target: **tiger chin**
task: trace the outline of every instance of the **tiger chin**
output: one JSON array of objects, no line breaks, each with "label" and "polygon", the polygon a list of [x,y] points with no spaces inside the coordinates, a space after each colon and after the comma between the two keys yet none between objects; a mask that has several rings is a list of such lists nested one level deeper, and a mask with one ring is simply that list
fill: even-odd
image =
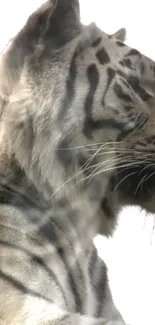
[{"label": "tiger chin", "polygon": [[[1,148],[0,155],[0,325],[123,325],[125,322],[114,304],[108,283],[107,266],[99,257],[93,242],[94,236],[100,232],[108,236],[112,233],[115,226],[119,209],[126,204],[138,204],[147,206],[152,199],[152,195],[147,190],[147,183],[151,178],[153,162],[152,144],[153,140],[155,63],[137,51],[124,44],[125,30],[122,29],[113,35],[106,34],[94,24],[83,26],[80,21],[79,4],[77,0],[51,0],[42,5],[36,12],[31,15],[23,28],[0,56],[0,144]],[[140,175],[148,168],[150,178],[143,183],[143,192],[140,186]],[[141,164],[141,157],[144,150],[146,159]],[[131,180],[138,196],[129,185]],[[132,176],[128,171],[135,168]],[[147,138],[152,139],[148,147]],[[155,189],[152,182],[152,194]]]}]

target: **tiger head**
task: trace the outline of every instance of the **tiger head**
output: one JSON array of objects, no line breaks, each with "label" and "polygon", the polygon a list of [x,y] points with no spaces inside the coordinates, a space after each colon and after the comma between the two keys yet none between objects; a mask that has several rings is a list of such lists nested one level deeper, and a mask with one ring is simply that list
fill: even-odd
[{"label": "tiger head", "polygon": [[[154,143],[148,145],[148,139],[153,139],[155,109],[154,105],[155,91],[155,63],[136,50],[124,44],[125,32],[124,28],[113,35],[108,35],[98,28],[94,23],[85,27],[80,21],[80,15],[79,4],[77,0],[49,0],[30,16],[24,27],[12,41],[0,58],[0,93],[1,115],[1,144],[5,149],[10,160],[16,162],[38,189],[43,188],[50,196],[54,194],[62,196],[67,193],[82,193],[88,187],[92,199],[103,196],[107,189],[110,177],[120,169],[124,174],[124,166],[132,168],[133,164],[138,160],[140,171],[146,165]],[[144,164],[140,163],[141,158]],[[146,141],[144,146],[144,136]]]}]

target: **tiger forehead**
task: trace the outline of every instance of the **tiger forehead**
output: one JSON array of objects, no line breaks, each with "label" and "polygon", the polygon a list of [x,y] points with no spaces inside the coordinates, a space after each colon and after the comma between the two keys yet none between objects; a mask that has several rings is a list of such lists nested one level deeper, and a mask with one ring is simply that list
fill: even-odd
[{"label": "tiger forehead", "polygon": [[[88,26],[87,26],[82,30],[80,35],[77,38],[67,45],[67,49],[73,44],[71,43],[75,43],[76,45],[76,51],[77,55],[83,51],[84,50],[90,47],[93,49],[93,48],[97,50],[104,46],[108,49],[113,48],[122,47],[122,48],[126,47],[126,49],[129,49],[130,48],[123,43],[123,42],[115,40],[115,38],[113,37],[111,37],[103,31],[97,27],[95,23],[93,23]],[[124,54],[124,49],[120,50],[119,48],[119,52],[120,56]]]},{"label": "tiger forehead", "polygon": [[[104,66],[109,63],[111,63],[115,69],[119,72],[119,68],[126,68],[131,71],[135,69],[136,62],[140,60],[142,56],[137,50],[132,49],[128,46],[114,37],[107,34],[103,31],[97,27],[95,23],[93,23],[83,29],[78,37],[70,42],[64,49],[63,54],[66,59],[66,63],[70,62],[71,58],[77,59],[82,63],[86,64],[86,66],[93,62],[100,65]],[[120,67],[116,66],[119,62]],[[58,59],[62,60],[62,56]],[[79,64],[78,70],[81,68]],[[55,60],[58,62],[59,64],[59,60]]]}]

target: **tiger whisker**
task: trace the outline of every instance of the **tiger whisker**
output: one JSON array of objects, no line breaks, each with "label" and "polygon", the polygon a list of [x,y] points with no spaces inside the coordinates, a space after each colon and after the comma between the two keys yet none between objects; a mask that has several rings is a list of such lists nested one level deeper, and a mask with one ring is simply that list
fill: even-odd
[{"label": "tiger whisker", "polygon": [[[107,171],[110,171],[116,169],[116,166],[113,166],[113,168],[109,168],[108,170],[108,168],[104,169],[99,172],[98,172],[93,176],[97,176],[97,175]],[[119,169],[127,166],[127,164],[129,168],[130,167],[136,165],[136,163],[132,162],[134,163],[128,163],[130,164],[127,163],[123,165],[118,166],[117,169]]]},{"label": "tiger whisker", "polygon": [[[117,171],[117,175],[129,168],[128,166],[126,167],[125,167],[121,170]],[[135,162],[134,160],[133,158],[133,160],[135,163],[135,166],[139,166],[141,163],[141,162]],[[130,162],[131,162],[131,161],[130,160]],[[143,161],[142,163],[143,164]]]},{"label": "tiger whisker", "polygon": [[147,175],[144,175],[143,177],[138,184],[138,185],[134,193],[136,195],[140,186],[142,185],[145,180],[145,179]]},{"label": "tiger whisker", "polygon": [[139,175],[145,171],[146,169],[151,167],[154,166],[154,163],[152,163],[148,165],[143,168],[139,173]]},{"label": "tiger whisker", "polygon": [[[111,145],[109,146],[116,144],[118,145],[118,142],[110,141],[112,142],[104,142],[104,143],[102,142],[87,144],[79,146],[66,148],[60,148],[58,149],[64,151],[67,150],[73,150],[90,147],[100,146],[104,146]],[[94,150],[96,150],[95,148]]]},{"label": "tiger whisker", "polygon": [[[80,175],[89,170],[97,166],[98,166],[98,162],[97,164],[90,166],[84,169],[82,169],[80,168],[78,172],[73,175],[62,184],[58,187],[52,195],[52,197],[63,187],[68,183]],[[107,161],[103,162],[106,163],[106,162]]]},{"label": "tiger whisker", "polygon": [[155,172],[152,172],[150,175],[149,174],[145,180],[146,181],[152,177],[155,173]]},{"label": "tiger whisker", "polygon": [[137,172],[133,172],[127,175],[123,178],[120,180],[120,181],[115,187],[113,191],[114,192],[115,192],[124,180],[131,176],[135,174]]},{"label": "tiger whisker", "polygon": [[107,154],[116,154],[120,156],[122,155],[123,156],[126,154],[130,153],[125,151],[120,152],[122,151],[110,150],[109,151],[107,150],[99,153],[98,152],[98,156],[106,155]]},{"label": "tiger whisker", "polygon": [[[103,169],[100,170],[102,171],[96,172],[96,173],[92,175],[91,180],[95,177],[100,174],[103,174],[105,172],[115,170],[116,167],[112,165],[113,167],[108,168],[110,167]],[[89,180],[90,183],[90,176],[87,176],[85,177],[78,182],[77,184],[83,181],[88,180]],[[121,165],[117,168],[122,168],[126,166],[127,164],[123,165]],[[135,163],[130,163],[132,164],[128,164],[128,167],[132,167],[130,166],[135,165]]]},{"label": "tiger whisker", "polygon": [[[92,176],[94,172],[95,172],[101,167],[105,165],[105,163],[109,163],[107,162],[111,161],[111,158],[107,159],[106,161],[99,163],[97,167],[95,169],[90,175],[90,178]],[[111,165],[108,166],[110,166],[115,164],[115,168],[116,166],[116,162],[117,164],[120,160],[120,158],[116,158],[112,160]]]}]

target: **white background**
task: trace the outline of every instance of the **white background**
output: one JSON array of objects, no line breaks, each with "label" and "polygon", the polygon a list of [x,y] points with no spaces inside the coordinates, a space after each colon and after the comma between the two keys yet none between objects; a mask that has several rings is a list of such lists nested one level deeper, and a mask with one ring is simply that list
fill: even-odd
[{"label": "white background", "polygon": [[[121,214],[120,223],[113,239],[109,240],[98,237],[96,243],[99,249],[99,253],[105,260],[109,267],[109,271],[110,281],[115,302],[122,313],[127,323],[131,325],[155,325],[155,235],[153,234],[154,216],[146,216],[145,213],[140,213],[138,209],[131,208],[126,210]],[[148,56],[155,60],[155,5],[153,0],[81,0],[82,20],[85,24],[95,21],[105,32],[112,33],[121,27],[126,27],[127,31],[127,43],[131,46],[135,47]],[[8,40],[8,39],[15,35],[24,23],[28,15],[39,5],[44,1],[38,0],[28,1],[16,0],[0,0],[0,51]]]}]

